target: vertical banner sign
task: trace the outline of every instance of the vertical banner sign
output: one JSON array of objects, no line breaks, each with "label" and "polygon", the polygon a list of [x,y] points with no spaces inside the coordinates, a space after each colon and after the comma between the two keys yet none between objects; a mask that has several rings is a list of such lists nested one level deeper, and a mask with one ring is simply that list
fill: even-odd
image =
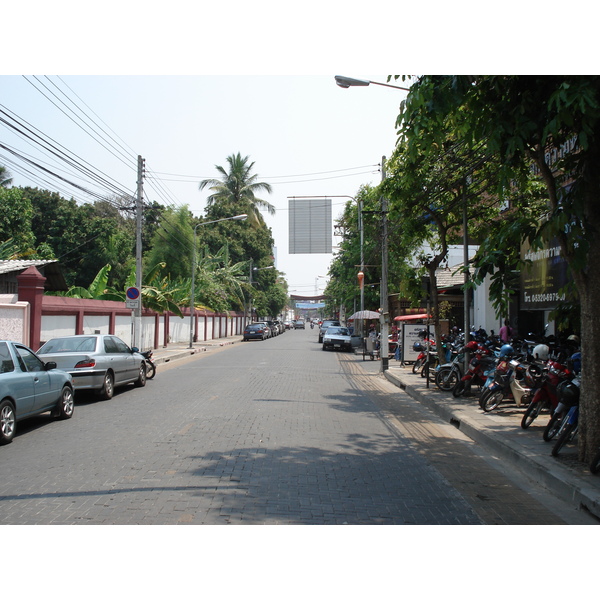
[{"label": "vertical banner sign", "polygon": [[402,323],[402,362],[413,362],[417,359],[419,352],[414,350],[413,346],[415,342],[420,340],[418,333],[422,331],[427,327],[421,323],[419,325]]}]

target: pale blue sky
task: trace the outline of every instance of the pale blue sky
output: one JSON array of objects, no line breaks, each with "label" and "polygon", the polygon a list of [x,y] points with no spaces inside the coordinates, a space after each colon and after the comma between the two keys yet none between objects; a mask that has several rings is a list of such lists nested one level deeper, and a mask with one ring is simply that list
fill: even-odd
[{"label": "pale blue sky", "polygon": [[[125,191],[136,192],[136,155],[144,156],[149,174],[158,177],[160,182],[145,181],[145,199],[175,205],[187,204],[194,213],[202,215],[208,191],[198,191],[199,180],[219,176],[213,165],[226,165],[226,156],[239,152],[250,157],[261,180],[272,183],[274,193],[262,196],[277,208],[276,216],[265,215],[276,243],[278,269],[285,273],[292,292],[311,294],[324,288],[327,271],[332,255],[289,255],[288,250],[288,195],[355,195],[361,184],[377,184],[381,178],[378,163],[392,152],[396,137],[394,123],[405,92],[378,86],[344,89],[335,85],[334,72],[328,75],[308,76],[48,76],[0,76],[0,104],[112,179]],[[52,96],[52,92],[64,101],[63,92],[122,148],[104,147],[85,131],[74,116]],[[10,146],[44,160],[49,158],[2,125],[0,139]],[[24,174],[21,169],[8,165],[16,185],[45,185]],[[90,197],[57,182],[62,194],[73,193],[77,199],[86,200]],[[350,73],[354,76],[385,82],[386,75]],[[333,200],[333,218],[343,209],[344,198]]]}]

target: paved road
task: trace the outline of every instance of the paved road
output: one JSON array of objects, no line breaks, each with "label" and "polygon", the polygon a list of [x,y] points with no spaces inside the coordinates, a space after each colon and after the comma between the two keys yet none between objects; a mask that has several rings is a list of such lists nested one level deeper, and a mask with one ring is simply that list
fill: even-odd
[{"label": "paved road", "polygon": [[569,517],[535,500],[473,452],[473,446],[458,432],[428,415],[377,373],[378,363],[361,363],[353,355],[322,352],[314,331],[297,330],[264,342],[241,343],[163,366],[143,390],[131,387],[118,392],[110,402],[81,397],[77,402],[75,416],[69,421],[53,421],[44,416],[22,425],[12,445],[0,448],[0,524],[409,524],[564,523]]}]

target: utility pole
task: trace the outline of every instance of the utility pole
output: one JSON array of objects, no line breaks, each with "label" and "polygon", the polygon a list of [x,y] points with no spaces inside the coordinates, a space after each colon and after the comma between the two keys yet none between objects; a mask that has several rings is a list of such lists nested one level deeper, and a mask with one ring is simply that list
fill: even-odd
[{"label": "utility pole", "polygon": [[[388,337],[389,331],[388,283],[388,221],[387,217],[388,209],[388,202],[386,197],[382,195],[381,200],[382,224],[382,263],[381,284],[380,288],[382,315],[381,316],[381,338],[380,342],[381,364],[381,371],[386,371],[389,367],[389,341]],[[385,179],[386,175],[385,167],[386,157],[382,156],[382,183]]]},{"label": "utility pole", "polygon": [[141,343],[142,304],[141,292],[142,288],[142,223],[143,201],[143,183],[145,164],[145,160],[140,156],[138,156],[137,183],[136,216],[136,287],[139,291],[139,302],[134,310],[134,332],[132,345],[142,349]]}]

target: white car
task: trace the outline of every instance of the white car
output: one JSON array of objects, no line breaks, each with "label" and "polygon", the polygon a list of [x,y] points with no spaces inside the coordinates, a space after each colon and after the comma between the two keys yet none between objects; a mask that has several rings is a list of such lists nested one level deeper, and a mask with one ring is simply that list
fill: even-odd
[{"label": "white car", "polygon": [[352,351],[352,337],[347,327],[336,326],[327,328],[323,336],[323,344],[322,349],[325,350],[329,349],[336,350],[341,350]]}]

